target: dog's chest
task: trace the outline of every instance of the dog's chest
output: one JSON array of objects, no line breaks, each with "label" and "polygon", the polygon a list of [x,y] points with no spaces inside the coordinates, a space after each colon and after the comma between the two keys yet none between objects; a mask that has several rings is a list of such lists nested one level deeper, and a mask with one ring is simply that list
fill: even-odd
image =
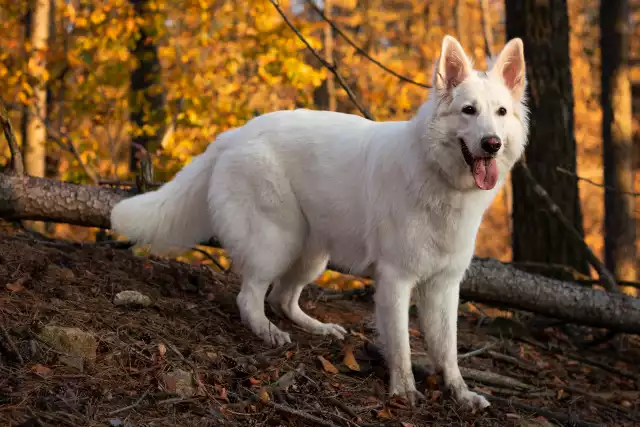
[{"label": "dog's chest", "polygon": [[482,216],[482,211],[471,209],[466,205],[435,204],[422,209],[406,210],[403,215],[397,215],[386,223],[387,227],[382,227],[379,239],[381,246],[381,256],[384,260],[391,259],[395,264],[400,265],[412,273],[420,277],[427,277],[445,269],[466,269],[473,254],[477,232]]}]

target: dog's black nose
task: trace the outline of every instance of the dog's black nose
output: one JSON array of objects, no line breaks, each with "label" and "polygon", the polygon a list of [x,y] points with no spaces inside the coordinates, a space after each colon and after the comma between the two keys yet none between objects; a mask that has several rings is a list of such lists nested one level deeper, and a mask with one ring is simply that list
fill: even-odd
[{"label": "dog's black nose", "polygon": [[500,138],[496,136],[488,136],[481,139],[481,148],[486,152],[490,154],[494,154],[498,152],[502,145]]}]

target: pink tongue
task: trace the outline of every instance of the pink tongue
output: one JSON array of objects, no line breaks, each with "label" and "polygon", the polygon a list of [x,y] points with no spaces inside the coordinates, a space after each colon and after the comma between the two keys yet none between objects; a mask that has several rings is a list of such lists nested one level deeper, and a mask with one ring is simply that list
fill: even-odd
[{"label": "pink tongue", "polygon": [[476,185],[479,189],[490,190],[494,188],[497,182],[498,176],[498,172],[496,162],[496,160],[492,158],[474,158],[472,168],[472,172]]}]

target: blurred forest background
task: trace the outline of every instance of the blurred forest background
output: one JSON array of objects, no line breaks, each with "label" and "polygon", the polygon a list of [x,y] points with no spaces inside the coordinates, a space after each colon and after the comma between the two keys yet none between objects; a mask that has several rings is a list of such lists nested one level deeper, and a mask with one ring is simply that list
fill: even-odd
[{"label": "blurred forest background", "polygon": [[[106,185],[134,180],[141,146],[151,154],[156,181],[164,182],[224,131],[270,111],[303,107],[361,114],[331,74],[309,51],[268,0],[245,2],[229,0],[0,0],[0,96],[4,99],[24,153],[26,173],[70,182]],[[488,55],[498,53],[507,38],[526,31],[525,53],[539,114],[533,115],[532,151],[527,153],[529,167],[559,206],[569,206],[567,215],[598,257],[604,260],[620,281],[637,282],[639,225],[636,195],[640,190],[638,141],[640,137],[640,0],[603,2],[603,11],[611,10],[611,34],[601,42],[601,6],[596,0],[547,1],[547,12],[524,13],[517,9],[541,2],[519,2],[456,0],[327,0],[314,2],[329,19],[368,55],[407,79],[389,73],[361,54],[304,0],[279,1],[280,5],[308,42],[339,69],[357,96],[378,120],[402,120],[410,118],[427,96],[433,68],[444,34],[455,35],[480,70],[486,66]],[[507,261],[568,265],[577,272],[589,273],[587,263],[582,259],[580,244],[563,245],[551,222],[555,221],[544,203],[518,189],[518,180],[504,188],[486,216],[478,238],[476,255]],[[607,157],[603,137],[602,82],[613,81],[613,103],[617,120],[623,116],[611,139],[625,146]],[[570,78],[560,90],[573,104],[573,121],[547,106],[560,103],[550,91],[543,102],[538,99],[541,81],[554,82],[570,69]],[[93,239],[97,230],[51,224],[46,232],[74,240]],[[608,158],[611,191],[610,256],[605,255],[605,162]],[[556,155],[555,139],[539,129],[557,129],[557,120],[564,124],[563,141],[569,141],[569,158]],[[623,46],[613,64],[602,73],[601,43]],[[535,51],[535,37],[547,37],[555,52]],[[10,161],[9,147],[0,144],[0,165]],[[566,33],[568,54],[563,53],[563,37],[556,32]],[[576,207],[566,189],[576,188]],[[565,255],[553,255],[557,246]],[[321,281],[334,278],[329,272]],[[625,33],[622,42],[615,34]]]}]

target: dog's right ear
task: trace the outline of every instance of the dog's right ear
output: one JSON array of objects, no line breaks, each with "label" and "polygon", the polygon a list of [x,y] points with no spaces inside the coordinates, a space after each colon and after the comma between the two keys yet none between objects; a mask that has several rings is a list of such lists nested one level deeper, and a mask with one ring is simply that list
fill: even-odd
[{"label": "dog's right ear", "polygon": [[443,40],[442,44],[441,53],[436,65],[433,84],[436,89],[445,91],[449,91],[464,81],[472,73],[472,65],[459,42],[452,36],[446,35]]}]

